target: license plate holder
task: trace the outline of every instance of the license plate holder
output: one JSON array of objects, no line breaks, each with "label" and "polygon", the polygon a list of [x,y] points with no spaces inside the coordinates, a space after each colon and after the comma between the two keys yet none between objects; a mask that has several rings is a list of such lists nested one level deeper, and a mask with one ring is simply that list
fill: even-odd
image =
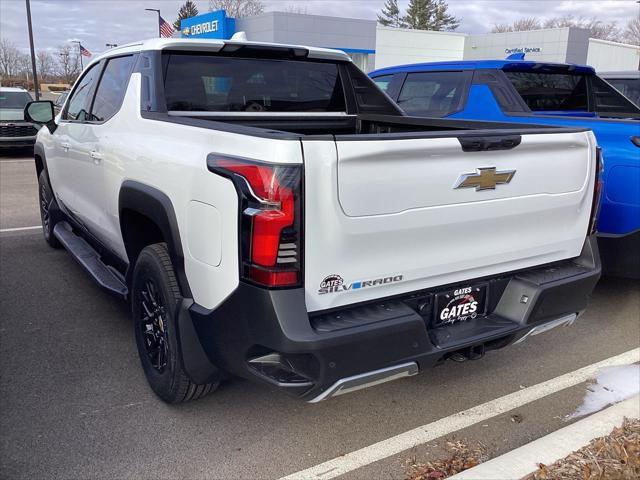
[{"label": "license plate holder", "polygon": [[436,294],[433,324],[434,327],[449,325],[461,322],[473,320],[486,315],[487,295],[487,284],[476,284],[461,287]]}]

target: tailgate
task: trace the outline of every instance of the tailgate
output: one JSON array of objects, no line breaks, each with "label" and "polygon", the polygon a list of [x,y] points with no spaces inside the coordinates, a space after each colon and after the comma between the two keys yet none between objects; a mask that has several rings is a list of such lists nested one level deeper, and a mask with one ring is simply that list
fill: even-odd
[{"label": "tailgate", "polygon": [[578,256],[586,235],[591,208],[595,167],[595,142],[591,132],[522,134],[519,146],[506,150],[464,151],[458,138],[395,138],[391,135],[342,139],[338,136],[334,145],[326,141],[303,141],[305,164],[305,280],[307,310],[315,311],[511,271]]}]

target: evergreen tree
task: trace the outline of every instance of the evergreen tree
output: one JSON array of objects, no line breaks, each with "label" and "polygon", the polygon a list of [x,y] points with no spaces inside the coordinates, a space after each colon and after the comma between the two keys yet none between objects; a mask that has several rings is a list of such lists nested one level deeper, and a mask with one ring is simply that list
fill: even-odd
[{"label": "evergreen tree", "polygon": [[415,29],[439,31],[444,30],[455,30],[459,25],[459,19],[447,13],[448,5],[444,0],[410,0],[404,20],[408,27]]},{"label": "evergreen tree", "polygon": [[191,0],[186,0],[186,2],[180,7],[177,20],[173,23],[174,30],[180,32],[180,22],[184,19],[193,17],[198,15],[198,10],[196,4]]},{"label": "evergreen tree", "polygon": [[404,28],[406,25],[403,19],[400,14],[400,10],[398,6],[397,0],[387,0],[380,13],[377,17],[380,24],[384,26],[396,27],[400,27]]}]

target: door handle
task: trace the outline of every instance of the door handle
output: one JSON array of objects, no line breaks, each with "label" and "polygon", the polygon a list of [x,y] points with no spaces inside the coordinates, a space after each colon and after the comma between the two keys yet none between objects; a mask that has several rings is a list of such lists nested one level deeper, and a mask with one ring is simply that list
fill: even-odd
[{"label": "door handle", "polygon": [[70,143],[62,142],[64,143],[60,143],[60,147],[66,152],[70,149]]},{"label": "door handle", "polygon": [[94,150],[89,153],[89,156],[93,159],[95,164],[99,164],[103,157],[102,154]]}]

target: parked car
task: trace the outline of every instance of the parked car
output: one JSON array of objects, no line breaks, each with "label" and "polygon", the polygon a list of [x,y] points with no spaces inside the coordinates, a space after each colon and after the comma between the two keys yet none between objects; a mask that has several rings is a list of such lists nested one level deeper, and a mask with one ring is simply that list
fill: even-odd
[{"label": "parked car", "polygon": [[236,41],[175,39],[152,40],[112,49],[90,63],[74,87],[60,116],[54,118],[52,102],[33,102],[27,108],[28,117],[46,126],[39,131],[35,150],[44,238],[53,247],[64,246],[102,287],[130,301],[141,364],[153,391],[166,402],[181,402],[203,396],[217,387],[224,371],[278,387],[302,399],[315,402],[381,382],[411,375],[448,359],[473,359],[557,326],[571,324],[585,308],[601,269],[592,231],[596,221],[598,158],[594,135],[587,129],[409,118],[342,52],[317,48]]},{"label": "parked car", "polygon": [[608,82],[629,99],[636,104],[640,106],[640,71],[636,70],[632,71],[601,72],[599,75]]},{"label": "parked car", "polygon": [[54,110],[57,115],[60,111],[61,111],[63,107],[67,97],[68,97],[69,91],[63,91],[54,102]]},{"label": "parked car", "polygon": [[603,152],[604,162],[604,189],[598,226],[600,249],[605,273],[627,277],[640,277],[640,165],[640,109],[597,75],[591,67],[576,65],[540,63],[510,58],[496,61],[463,61],[407,65],[387,68],[371,72],[370,76],[408,115],[455,119],[469,119],[527,124],[541,124],[592,129]]},{"label": "parked car", "polygon": [[30,94],[22,88],[0,87],[0,148],[12,148],[33,146],[36,137],[37,131],[33,124],[24,120],[24,109],[27,104],[33,100]]}]

